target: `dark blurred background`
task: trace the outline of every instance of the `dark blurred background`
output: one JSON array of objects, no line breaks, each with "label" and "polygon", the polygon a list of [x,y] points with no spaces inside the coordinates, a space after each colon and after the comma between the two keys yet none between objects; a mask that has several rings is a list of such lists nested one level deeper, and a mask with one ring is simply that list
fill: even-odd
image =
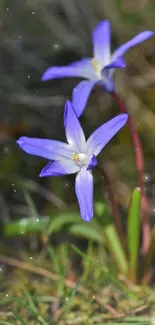
[{"label": "dark blurred background", "polygon": [[[63,115],[64,106],[66,99],[71,99],[72,90],[79,80],[74,78],[54,80],[44,83],[40,80],[42,74],[49,65],[64,65],[86,56],[92,56],[91,31],[99,21],[105,18],[110,20],[112,32],[112,49],[126,41],[141,31],[149,29],[155,30],[155,4],[153,0],[77,0],[26,0],[22,2],[18,0],[0,0],[0,7],[0,219],[2,224],[31,214],[24,195],[25,189],[30,191],[34,203],[40,215],[55,215],[57,211],[69,208],[78,210],[74,189],[74,176],[40,179],[38,175],[40,171],[47,162],[45,159],[28,155],[18,148],[16,144],[16,139],[23,135],[34,137],[64,140]],[[149,197],[150,213],[152,217],[152,223],[155,210],[155,174],[154,170],[155,150],[155,39],[152,38],[146,42],[129,51],[125,56],[127,68],[117,71],[114,76],[117,90],[129,109],[141,138],[144,150],[146,170],[146,191]],[[126,209],[130,199],[131,192],[137,184],[137,177],[135,167],[135,160],[132,143],[127,125],[104,150],[99,158],[100,164],[104,163],[110,173],[114,190],[121,210]],[[119,113],[119,109],[109,95],[103,92],[99,87],[95,87],[89,99],[85,114],[81,117],[81,122],[87,135],[91,133],[98,126]],[[100,200],[107,199],[106,189],[103,189],[104,180],[99,173],[95,170],[95,199]]]}]

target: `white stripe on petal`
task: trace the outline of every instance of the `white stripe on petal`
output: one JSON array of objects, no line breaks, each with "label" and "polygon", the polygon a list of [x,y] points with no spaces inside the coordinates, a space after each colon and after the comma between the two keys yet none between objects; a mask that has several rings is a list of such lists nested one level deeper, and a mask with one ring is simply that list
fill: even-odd
[{"label": "white stripe on petal", "polygon": [[110,24],[108,20],[103,20],[95,27],[92,34],[93,42],[94,54],[94,58],[101,64],[101,68],[105,68],[103,67],[110,63],[110,55],[111,57],[110,48],[111,37],[110,32]]},{"label": "white stripe on petal", "polygon": [[92,60],[89,58],[85,58],[78,61],[77,61],[65,66],[54,66],[47,69],[44,73],[42,77],[42,81],[45,81],[53,79],[69,77],[81,77],[89,79],[96,80],[96,76],[92,65]]},{"label": "white stripe on petal", "polygon": [[17,142],[20,147],[26,152],[29,154],[35,155],[38,156],[52,160],[58,160],[63,158],[64,157],[68,158],[71,157],[72,153],[72,151],[69,145],[60,141],[51,140],[45,139],[33,138],[25,137],[23,136],[22,138],[21,136]]},{"label": "white stripe on petal", "polygon": [[78,153],[85,153],[87,148],[86,145],[86,141],[84,133],[79,121],[76,115],[72,105],[70,101],[67,101],[65,106],[64,119],[64,123],[66,135],[67,140],[69,144],[73,150],[74,151]]}]

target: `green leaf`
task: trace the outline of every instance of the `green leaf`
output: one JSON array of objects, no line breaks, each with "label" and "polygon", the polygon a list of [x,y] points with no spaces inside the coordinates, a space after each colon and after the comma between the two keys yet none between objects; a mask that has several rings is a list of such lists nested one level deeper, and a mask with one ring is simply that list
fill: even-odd
[{"label": "green leaf", "polygon": [[136,315],[138,316],[129,316],[125,317],[123,321],[132,323],[134,322],[138,324],[146,323],[147,325],[150,321],[150,317],[146,316],[147,315],[142,316]]},{"label": "green leaf", "polygon": [[145,277],[146,279],[145,274],[146,276],[148,272],[151,264],[152,263],[152,259],[154,255],[155,251],[155,227],[153,227],[151,234],[150,244],[147,254],[144,259],[144,275],[143,280],[144,284],[146,282]]},{"label": "green leaf", "polygon": [[88,247],[86,255],[86,257],[87,258],[83,259],[83,267],[82,282],[86,282],[86,281],[88,277],[90,271],[91,273],[91,261],[90,259],[93,254],[93,247],[92,242],[93,241],[89,240]]},{"label": "green leaf", "polygon": [[27,324],[19,314],[11,308],[10,308],[16,319],[19,320],[22,325],[27,325]]},{"label": "green leaf", "polygon": [[38,212],[34,203],[31,197],[31,195],[30,195],[28,190],[26,189],[24,189],[23,192],[25,199],[28,205],[31,212],[32,216],[39,216]]},{"label": "green leaf", "polygon": [[139,254],[140,228],[140,200],[141,192],[139,187],[135,188],[132,194],[131,202],[129,210],[128,221],[127,238],[129,257],[129,277],[135,284],[137,280],[138,256]]},{"label": "green leaf", "polygon": [[46,321],[43,319],[41,315],[39,315],[39,311],[35,305],[35,304],[31,295],[23,286],[23,291],[26,298],[28,304],[31,309],[32,311],[33,309],[34,316],[35,314],[38,320],[39,320],[41,324],[46,325],[47,325]]},{"label": "green leaf", "polygon": [[69,229],[69,233],[70,233],[77,236],[86,238],[87,239],[100,243],[103,242],[103,237],[99,232],[97,229],[95,229],[93,225],[89,224],[75,224],[77,225],[72,225]]},{"label": "green leaf", "polygon": [[[65,225],[72,223],[76,223],[80,221],[80,215],[77,213],[70,212],[68,213],[67,212],[59,214],[52,218],[48,226],[46,233],[48,235],[52,234],[52,233],[60,231]],[[82,223],[82,220],[81,221]]]},{"label": "green leaf", "polygon": [[13,297],[9,295],[3,294],[5,293],[0,293],[0,297],[3,297],[7,299],[7,301],[15,302],[16,303],[23,308],[25,308],[25,310],[26,310],[32,315],[34,315],[34,313],[33,309],[32,309],[26,305],[24,301],[15,297]]},{"label": "green leaf", "polygon": [[77,254],[85,259],[88,258],[90,259],[91,265],[94,265],[94,267],[99,269],[103,274],[104,275],[106,275],[106,278],[110,280],[109,281],[113,283],[125,293],[127,297],[131,297],[137,301],[139,301],[139,299],[132,289],[131,289],[124,284],[124,283],[117,279],[117,277],[113,276],[113,274],[106,268],[95,261],[92,257],[90,258],[77,247],[75,245],[71,245],[72,248]]},{"label": "green leaf", "polygon": [[[122,325],[120,324],[125,325],[132,325],[130,324],[135,325],[148,325],[149,323],[149,318],[148,321],[144,321],[144,323],[142,320],[142,322],[137,319],[137,321],[135,320],[136,321],[126,322],[122,320],[122,321],[117,323],[115,322],[109,323],[111,322],[106,323],[109,325]],[[101,324],[97,324],[100,325],[105,325],[105,323],[99,323]]]},{"label": "green leaf", "polygon": [[14,325],[14,324],[6,321],[0,320],[0,325]]},{"label": "green leaf", "polygon": [[79,222],[83,223],[83,222],[78,213],[73,213],[69,212],[69,213],[65,212],[54,216],[50,218],[50,222],[48,216],[41,216],[43,217],[38,216],[34,217],[34,216],[21,219],[21,220],[11,222],[4,226],[4,233],[6,236],[25,235],[29,233],[34,232],[44,233],[48,235],[48,236],[53,233],[59,231],[66,225]]},{"label": "green leaf", "polygon": [[81,282],[80,284],[80,281],[78,281],[75,287],[72,291],[71,295],[66,304],[65,313],[67,313],[70,309],[70,307],[74,297],[75,296],[79,286],[80,286]]},{"label": "green leaf", "polygon": [[46,228],[49,221],[49,217],[45,216],[41,216],[43,217],[29,217],[21,219],[20,220],[11,222],[4,226],[4,233],[6,236],[10,236],[25,235],[32,232],[37,232],[41,233],[45,231]]},{"label": "green leaf", "polygon": [[57,252],[59,251],[54,250],[52,246],[49,246],[48,249],[49,255],[51,259],[52,265],[53,269],[54,267],[55,272],[59,277],[57,292],[58,295],[62,295],[64,291],[64,271],[62,267],[62,263],[61,264],[60,261],[62,262],[63,259],[63,257],[58,255],[61,255]]},{"label": "green leaf", "polygon": [[[111,217],[106,213],[105,212],[105,207],[101,202],[97,202],[95,206],[96,211],[98,215],[102,220],[102,231],[103,235],[102,236],[105,240],[106,245],[116,265],[118,271],[122,274],[127,275],[128,267],[127,257],[126,256],[120,240],[116,229],[114,225]],[[102,217],[104,213],[104,217],[102,218]]]},{"label": "green leaf", "polygon": [[30,307],[32,311],[33,309],[34,314],[37,314],[37,309],[33,301],[33,299],[29,292],[28,291],[24,286],[23,288],[23,292],[27,301],[27,302]]},{"label": "green leaf", "polygon": [[56,274],[59,274],[57,275],[62,276],[61,267],[61,266],[58,260],[58,257],[55,251],[52,247],[53,246],[49,246],[48,249],[48,250],[52,263],[53,266]]}]

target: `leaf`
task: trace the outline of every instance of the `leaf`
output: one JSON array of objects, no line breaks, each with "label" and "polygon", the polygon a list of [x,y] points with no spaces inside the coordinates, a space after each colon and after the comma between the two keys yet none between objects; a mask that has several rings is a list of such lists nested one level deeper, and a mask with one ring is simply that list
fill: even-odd
[{"label": "leaf", "polygon": [[16,319],[19,320],[22,325],[27,325],[27,324],[19,314],[11,308],[10,308]]},{"label": "leaf", "polygon": [[[120,240],[116,229],[113,223],[112,219],[108,213],[105,213],[105,207],[101,202],[97,202],[95,206],[96,211],[98,215],[102,220],[102,231],[103,235],[102,236],[105,240],[106,245],[116,265],[118,271],[122,274],[127,275],[128,268],[128,264],[127,259],[125,254]],[[104,217],[102,218],[102,217],[104,213]]]},{"label": "leaf", "polygon": [[131,297],[137,301],[139,301],[139,297],[138,299],[137,294],[135,294],[133,290],[128,287],[122,282],[114,276],[113,275],[109,270],[99,263],[95,263],[97,262],[91,257],[90,258],[77,247],[75,245],[71,245],[72,248],[77,254],[85,259],[88,258],[90,259],[91,265],[94,265],[94,267],[100,270],[103,274],[104,277],[106,274],[106,278],[112,283],[113,283],[125,293],[127,297]]},{"label": "leaf", "polygon": [[152,262],[152,259],[154,255],[155,251],[155,226],[154,226],[151,233],[150,245],[146,256],[144,258],[144,273],[143,282],[145,283],[147,280],[147,276],[146,278],[147,273],[149,270],[150,266]]},{"label": "leaf", "polygon": [[0,320],[0,325],[15,325],[11,323],[3,320]]},{"label": "leaf", "polygon": [[37,232],[41,233],[45,231],[46,228],[49,221],[49,217],[45,216],[41,216],[43,217],[29,217],[21,219],[17,221],[13,221],[4,226],[4,233],[6,236],[10,236],[25,235],[32,232]]},{"label": "leaf", "polygon": [[30,217],[24,218],[20,220],[11,222],[4,226],[4,233],[6,236],[25,235],[32,232],[37,232],[47,234],[48,236],[53,233],[56,232],[60,231],[65,225],[72,223],[83,222],[78,213],[73,213],[69,212],[69,213],[65,212],[54,216],[50,218],[50,222],[48,216],[37,217]]},{"label": "leaf", "polygon": [[90,259],[93,254],[93,247],[92,242],[93,241],[89,240],[88,247],[86,255],[86,257],[87,258],[83,259],[83,272],[81,281],[83,282],[87,282],[86,281],[88,278],[89,272],[91,272],[91,261]]},{"label": "leaf", "polygon": [[75,224],[77,225],[72,225],[69,229],[69,233],[70,233],[77,236],[86,238],[87,239],[100,243],[104,241],[103,240],[102,236],[99,232],[99,231],[89,224]]},{"label": "leaf", "polygon": [[48,249],[49,255],[51,259],[52,263],[53,266],[56,274],[58,274],[58,276],[62,277],[61,265],[60,264],[58,258],[58,256],[52,246],[49,246]]},{"label": "leaf", "polygon": [[138,324],[142,324],[144,323],[148,324],[150,321],[150,317],[146,316],[147,315],[141,316],[137,315],[139,316],[128,316],[123,319],[125,320],[123,321],[132,323],[134,322]]},{"label": "leaf", "polygon": [[39,216],[39,214],[33,201],[30,194],[29,195],[29,191],[26,189],[24,189],[23,192],[25,199],[28,205],[31,212],[32,216]]},{"label": "leaf", "polygon": [[64,262],[63,258],[58,251],[57,252],[55,248],[54,250],[52,246],[49,246],[48,248],[48,252],[51,259],[52,265],[52,266],[54,269],[56,274],[58,275],[59,279],[58,283],[57,294],[62,296],[62,295],[64,291],[64,270],[62,261]]},{"label": "leaf", "polygon": [[[139,321],[137,317],[137,322],[136,320],[128,322],[123,320],[121,321],[123,322],[117,322],[119,323],[114,322],[110,323],[109,321],[108,324],[109,325],[122,325],[120,324],[125,325],[132,325],[130,324],[135,325],[148,325],[149,323],[149,318],[148,321]],[[101,324],[97,324],[100,325],[105,325],[105,323],[99,323]]]},{"label": "leaf", "polygon": [[37,314],[37,309],[33,301],[33,299],[29,292],[28,291],[24,286],[23,288],[23,292],[27,301],[27,302],[30,307],[32,311],[33,309],[34,314]]},{"label": "leaf", "polygon": [[24,301],[15,297],[13,297],[9,295],[3,294],[5,293],[0,293],[0,296],[5,298],[9,301],[17,303],[17,304],[26,310],[32,315],[34,315],[34,313],[33,309],[32,309],[26,305]]},{"label": "leaf", "polygon": [[[49,235],[53,233],[53,232],[57,232],[61,230],[65,225],[72,223],[76,223],[80,221],[80,215],[77,213],[73,213],[69,212],[69,213],[66,212],[64,213],[59,214],[54,217],[53,217],[48,226],[48,228],[46,234]],[[82,221],[81,222],[82,224]]]},{"label": "leaf", "polygon": [[39,315],[39,311],[35,305],[35,304],[31,295],[23,286],[23,291],[27,300],[27,302],[29,306],[31,309],[32,311],[33,309],[34,316],[35,314],[38,320],[39,320],[41,324],[46,325],[47,325],[46,321],[43,319],[41,315]]},{"label": "leaf", "polygon": [[129,210],[128,221],[127,238],[129,257],[129,277],[135,284],[137,280],[138,256],[139,254],[140,236],[140,200],[141,192],[139,187],[135,188],[132,194],[132,196]]},{"label": "leaf", "polygon": [[70,307],[74,297],[75,296],[79,286],[81,285],[80,281],[78,281],[75,287],[72,291],[71,295],[66,304],[65,313],[67,313],[70,309]]}]

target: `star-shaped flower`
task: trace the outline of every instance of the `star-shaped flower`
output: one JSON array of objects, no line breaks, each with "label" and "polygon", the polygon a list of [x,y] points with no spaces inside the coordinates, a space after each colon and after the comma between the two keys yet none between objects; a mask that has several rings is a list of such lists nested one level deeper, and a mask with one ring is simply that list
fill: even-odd
[{"label": "star-shaped flower", "polygon": [[140,33],[130,40],[115,50],[113,54],[111,54],[110,43],[111,39],[110,28],[110,24],[108,20],[103,20],[96,26],[92,33],[93,53],[93,58],[85,58],[79,61],[70,64],[66,66],[57,66],[48,68],[42,76],[42,80],[45,81],[51,79],[69,77],[77,77],[89,79],[79,83],[73,91],[73,95],[72,102],[76,112],[77,116],[81,115],[85,107],[88,98],[95,84],[99,84],[103,86],[106,91],[110,92],[114,91],[114,84],[112,76],[116,68],[122,68],[126,66],[124,61],[123,56],[128,49],[146,40],[155,34],[151,31],[144,31]]},{"label": "star-shaped flower", "polygon": [[40,156],[51,160],[43,169],[40,174],[40,177],[49,176],[56,176],[77,173],[75,185],[75,189],[80,208],[81,216],[85,221],[89,222],[93,216],[93,182],[92,169],[97,165],[97,161],[96,157],[105,146],[126,123],[128,116],[127,114],[120,114],[98,128],[90,136],[86,142],[84,133],[70,101],[66,102],[64,117],[64,126],[68,143],[53,140],[43,139],[24,137],[20,137],[17,142],[20,147],[29,154]]}]

